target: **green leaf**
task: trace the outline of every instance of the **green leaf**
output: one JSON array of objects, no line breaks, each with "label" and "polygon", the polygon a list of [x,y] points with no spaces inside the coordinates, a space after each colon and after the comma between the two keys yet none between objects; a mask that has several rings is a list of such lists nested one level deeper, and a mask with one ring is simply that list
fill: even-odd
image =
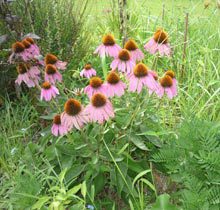
[{"label": "green leaf", "polygon": [[75,150],[79,150],[87,146],[89,144],[84,144],[80,145],[76,147],[75,146]]},{"label": "green leaf", "polygon": [[92,158],[92,162],[91,160],[92,164],[94,164],[94,165],[98,163],[99,157],[97,156],[93,156]]},{"label": "green leaf", "polygon": [[52,113],[48,115],[43,115],[39,117],[42,119],[49,120],[53,120],[55,113]]},{"label": "green leaf", "polygon": [[152,171],[149,169],[144,171],[143,171],[138,174],[134,179],[132,183],[132,187],[134,187],[135,182],[140,178],[146,174]]},{"label": "green leaf", "polygon": [[145,135],[154,136],[158,136],[156,132],[149,130],[142,133],[138,134],[135,135]]},{"label": "green leaf", "polygon": [[139,180],[144,183],[148,186],[155,192],[156,192],[156,189],[152,183],[146,179],[142,178]]},{"label": "green leaf", "polygon": [[60,152],[67,155],[73,156],[74,155],[76,151],[75,150],[75,146],[71,144],[56,144],[55,146],[59,152]]},{"label": "green leaf", "polygon": [[94,183],[95,190],[95,194],[97,194],[102,191],[105,185],[106,180],[104,175],[102,174],[104,173],[99,173],[95,178],[93,183]]},{"label": "green leaf", "polygon": [[81,193],[85,199],[86,196],[87,190],[86,184],[86,181],[84,181],[81,186]]},{"label": "green leaf", "polygon": [[119,155],[124,152],[129,145],[129,143],[126,143],[118,152],[117,154]]},{"label": "green leaf", "polygon": [[176,206],[175,206],[169,202],[170,196],[167,194],[161,194],[163,195],[158,196],[156,202],[152,207],[151,210],[178,210]]},{"label": "green leaf", "polygon": [[161,139],[155,136],[147,136],[147,138],[149,141],[150,142],[157,147],[162,147],[162,143]]},{"label": "green leaf", "polygon": [[57,185],[50,187],[50,189],[48,190],[49,192],[58,191],[56,192],[60,191],[60,186],[55,186]]},{"label": "green leaf", "polygon": [[81,189],[82,184],[80,184],[75,186],[71,189],[70,189],[67,193],[69,196],[74,195]]},{"label": "green leaf", "polygon": [[129,139],[133,142],[131,143],[135,143],[133,144],[138,147],[140,149],[145,151],[149,151],[149,150],[144,143],[143,140],[137,137],[132,137]]},{"label": "green leaf", "polygon": [[129,202],[130,210],[134,210],[134,207],[132,202],[129,198]]},{"label": "green leaf", "polygon": [[66,173],[65,180],[68,182],[73,179],[80,175],[84,170],[86,166],[87,165],[83,165],[77,164],[75,165],[73,165]]},{"label": "green leaf", "polygon": [[135,135],[142,136],[146,136],[149,141],[153,144],[158,147],[161,147],[162,145],[162,140],[158,137],[160,136],[167,135],[170,133],[166,131],[157,132],[150,130],[145,131],[145,129],[143,128],[140,130],[143,132]]},{"label": "green leaf", "polygon": [[60,183],[63,183],[64,178],[67,171],[67,168],[64,169],[64,171],[63,169],[59,175],[59,179]]},{"label": "green leaf", "polygon": [[[128,164],[128,168],[133,171],[137,173],[139,173],[145,169],[146,168],[141,166],[143,165],[141,161],[135,161],[131,159],[129,159],[127,160]],[[144,164],[145,166],[145,163]]]},{"label": "green leaf", "polygon": [[45,154],[47,159],[50,160],[51,160],[55,159],[56,155],[55,150],[55,146],[53,145],[48,146],[46,149],[45,147],[44,154]]},{"label": "green leaf", "polygon": [[40,198],[39,199],[32,207],[33,210],[36,209],[41,209],[44,204],[51,198],[47,196],[45,196]]},{"label": "green leaf", "polygon": [[92,202],[94,202],[95,192],[95,188],[93,184],[91,187],[91,193],[90,197]]},{"label": "green leaf", "polygon": [[[141,133],[135,135],[142,136],[156,136],[157,137],[166,135],[175,134],[174,132],[170,131],[160,131],[156,132],[151,130],[148,130]],[[143,127],[142,130],[143,132]]]},{"label": "green leaf", "polygon": [[60,201],[53,201],[50,205],[48,209],[51,210],[64,210],[64,208]]}]

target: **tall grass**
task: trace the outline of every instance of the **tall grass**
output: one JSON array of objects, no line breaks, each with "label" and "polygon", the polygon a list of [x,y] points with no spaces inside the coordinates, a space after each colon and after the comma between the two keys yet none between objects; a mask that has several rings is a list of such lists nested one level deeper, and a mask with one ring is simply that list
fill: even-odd
[{"label": "tall grass", "polygon": [[[169,1],[165,2],[159,0],[154,2],[138,0],[139,1],[128,1],[128,38],[135,38],[140,47],[143,51],[143,46],[149,39],[157,27],[162,27],[169,33],[170,39],[174,52],[172,59],[160,59],[157,63],[157,70],[161,73],[168,69],[174,70],[180,83],[179,97],[175,102],[177,106],[175,110],[171,110],[170,116],[175,116],[178,122],[182,117],[195,115],[199,117],[203,117],[215,120],[219,119],[218,111],[220,107],[218,98],[220,93],[219,84],[219,79],[220,75],[219,66],[220,62],[218,56],[220,49],[220,32],[218,24],[220,13],[218,9],[214,5],[205,11],[202,1]],[[113,16],[114,12],[119,9],[116,7],[112,7],[114,1],[109,1],[109,3],[101,1],[100,6],[97,33],[112,32],[119,38],[119,20],[117,15]],[[185,27],[185,16],[188,11],[189,15],[189,29],[187,46],[186,51],[186,60],[182,61]],[[145,60],[149,67],[152,67],[154,61],[153,56],[148,54]],[[161,111],[161,115],[169,108],[164,101]],[[103,17],[103,10],[109,8],[112,12]],[[180,74],[183,63],[185,67],[184,77],[182,79]],[[164,6],[164,19],[162,19],[163,8]],[[175,119],[171,124],[176,123]],[[174,119],[172,117],[168,119]]]},{"label": "tall grass", "polygon": [[[220,62],[218,56],[220,49],[220,32],[218,24],[218,20],[220,17],[220,11],[215,7],[213,7],[208,10],[204,10],[203,5],[200,1],[187,1],[174,3],[174,1],[165,2],[161,1],[157,1],[151,5],[149,1],[138,1],[134,2],[130,2],[130,22],[129,32],[130,30],[130,37],[135,37],[135,34],[138,34],[137,39],[142,46],[152,34],[157,27],[162,27],[167,30],[170,36],[170,40],[174,49],[174,54],[172,59],[161,59],[158,63],[157,70],[162,73],[165,69],[172,69],[176,72],[180,87],[178,99],[175,102],[175,109],[171,110],[170,107],[171,104],[163,104],[164,110],[162,107],[161,111],[165,113],[168,108],[172,112],[171,115],[176,116],[177,120],[179,117],[196,116],[206,118],[213,120],[219,120],[219,111],[220,106],[219,101],[220,88],[219,78],[220,74],[219,67]],[[184,43],[185,23],[184,23],[186,12],[189,12],[189,29],[187,46],[186,51],[186,60],[182,61],[183,45]],[[181,68],[184,62],[185,70],[183,78],[181,78]],[[152,57],[148,55],[147,62],[152,67]],[[164,6],[164,19],[162,19],[162,12]],[[174,119],[170,115],[169,119]]]},{"label": "tall grass", "polygon": [[[67,1],[60,0],[56,1],[50,0],[47,1],[37,0],[29,2],[25,0],[21,1],[16,1],[13,5],[13,11],[17,16],[21,17],[22,23],[22,33],[25,34],[30,32],[35,33],[41,37],[40,44],[44,52],[53,52],[59,56],[64,56],[68,61],[72,57],[74,53],[79,53],[81,49],[82,53],[85,53],[85,47],[84,43],[88,44],[88,39],[82,35],[86,29],[84,27],[87,17],[89,8],[88,4],[88,0],[78,1],[67,0]],[[80,57],[84,54],[80,54],[78,56]]]}]

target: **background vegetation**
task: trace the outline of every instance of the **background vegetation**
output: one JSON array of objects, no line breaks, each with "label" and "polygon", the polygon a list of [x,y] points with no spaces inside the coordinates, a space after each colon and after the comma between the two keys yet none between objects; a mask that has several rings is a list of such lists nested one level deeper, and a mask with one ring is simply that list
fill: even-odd
[{"label": "background vegetation", "polygon": [[[115,101],[116,119],[106,124],[103,133],[97,125],[87,126],[83,132],[73,132],[69,135],[61,138],[53,138],[50,133],[51,121],[50,112],[45,111],[46,105],[36,99],[37,90],[27,90],[23,86],[20,99],[16,96],[13,84],[16,77],[15,67],[7,65],[8,49],[13,42],[29,32],[33,32],[41,38],[38,42],[44,54],[50,51],[70,63],[64,75],[65,86],[72,90],[77,87],[84,87],[87,81],[78,76],[85,62],[91,61],[101,76],[102,74],[100,59],[92,55],[103,34],[111,31],[121,45],[120,25],[117,0],[105,1],[40,0],[28,1],[24,0],[11,3],[9,7],[11,13],[19,18],[12,26],[5,24],[6,16],[2,12],[1,27],[1,35],[8,34],[8,41],[1,44],[0,84],[1,88],[0,157],[0,208],[11,209],[86,209],[151,209],[218,210],[220,205],[220,171],[218,161],[220,157],[220,122],[220,67],[220,29],[219,25],[220,13],[216,1],[212,1],[205,10],[204,1],[192,0],[149,1],[145,0],[128,1],[127,10],[128,17],[127,30],[128,37],[136,39],[141,49],[157,27],[162,27],[169,33],[174,52],[172,59],[160,58],[155,65],[155,57],[145,53],[145,63],[162,74],[168,68],[176,72],[179,83],[179,96],[170,102],[166,99],[147,98],[145,91],[138,97],[134,94],[129,94],[121,101]],[[185,60],[183,58],[183,50],[186,13],[189,13],[189,29]],[[82,96],[81,100],[87,100]]]}]

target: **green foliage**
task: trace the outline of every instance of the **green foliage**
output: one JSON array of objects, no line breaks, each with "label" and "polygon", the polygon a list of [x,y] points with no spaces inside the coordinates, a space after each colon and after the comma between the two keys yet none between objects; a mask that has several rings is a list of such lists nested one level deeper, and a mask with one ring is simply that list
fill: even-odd
[{"label": "green foliage", "polygon": [[163,194],[159,196],[158,197],[155,204],[152,206],[151,210],[177,210],[177,207],[176,207],[169,202],[170,196],[167,194]]},{"label": "green foliage", "polygon": [[[35,109],[29,103],[25,103],[26,97],[21,98],[26,106],[19,107],[14,104],[7,107],[11,110],[5,113],[5,125],[3,134],[8,138],[7,143],[10,138],[20,141],[24,138],[32,139],[33,141],[25,142],[26,148],[19,142],[19,148],[12,144],[10,148],[15,154],[11,156],[5,152],[10,152],[2,140],[3,149],[3,153],[7,158],[2,157],[2,164],[4,164],[4,175],[9,176],[15,171],[16,177],[21,177],[25,180],[27,176],[21,176],[20,168],[31,175],[30,180],[26,182],[27,186],[22,192],[20,187],[23,182],[15,180],[12,185],[9,177],[3,186],[4,190],[8,184],[10,190],[4,200],[3,207],[14,206],[18,199],[21,207],[34,208],[36,209],[42,207],[51,208],[57,206],[61,209],[67,206],[79,205],[82,210],[88,202],[98,209],[105,208],[116,205],[116,208],[121,208],[128,205],[128,199],[132,202],[135,209],[142,209],[147,205],[147,201],[143,195],[147,189],[150,196],[154,197],[156,189],[153,183],[151,171],[146,153],[155,149],[155,145],[148,140],[148,137],[157,136],[160,132],[160,127],[149,116],[154,109],[153,107],[147,111],[142,112],[142,107],[148,104],[149,100],[142,100],[140,104],[133,104],[119,111],[121,112],[116,119],[102,126],[95,124],[88,125],[80,132],[74,131],[66,136],[54,139],[48,131],[51,125],[51,113],[48,118],[43,115],[40,119]],[[35,142],[33,133],[36,128],[34,125],[24,130],[30,119],[42,127],[37,135]],[[76,186],[81,190],[77,192],[75,198],[69,197],[67,192],[72,190]],[[116,111],[121,107],[120,101],[116,99],[115,104]],[[121,125],[122,118],[128,118],[127,125]],[[35,182],[40,186],[34,188],[36,191],[31,190],[32,181],[35,187]],[[16,122],[19,116],[21,120],[15,127],[12,122]],[[15,157],[22,159],[17,166],[13,161],[17,162]],[[134,93],[132,94],[130,100],[135,101]],[[16,135],[12,127],[16,128],[18,135]],[[18,114],[23,111],[24,113],[21,118]],[[12,126],[7,130],[7,125]],[[13,121],[10,113],[13,113]],[[116,204],[117,199],[121,202]],[[125,99],[122,103],[127,103]],[[37,106],[36,109],[43,108]],[[23,133],[19,135],[22,129]]]},{"label": "green foliage", "polygon": [[220,125],[217,123],[193,119],[193,120],[182,124],[178,131],[178,137],[169,139],[166,145],[162,147],[158,153],[153,156],[153,160],[158,163],[162,163],[171,175],[174,181],[183,185],[183,189],[181,189],[182,201],[185,209],[217,209],[220,204],[219,184],[220,182],[220,168],[218,163],[220,156],[220,135],[219,131]]},{"label": "green foliage", "polygon": [[36,196],[40,191],[41,187],[37,180],[33,175],[29,173],[23,172],[23,174],[18,174],[14,181],[15,185],[15,187],[11,195],[10,199],[12,204],[16,204],[17,208],[23,209],[21,208],[27,208],[31,206],[35,202],[37,197]]},{"label": "green foliage", "polygon": [[[22,93],[21,99],[7,97],[1,110],[0,139],[0,209],[12,209],[17,207],[21,209],[85,209],[88,204],[92,205],[96,209],[126,209],[137,210],[150,209],[154,210],[159,209],[169,210],[178,208],[186,210],[218,210],[220,205],[219,172],[219,125],[208,121],[219,120],[219,58],[220,34],[218,29],[219,15],[215,10],[204,11],[201,5],[197,1],[165,2],[165,19],[161,19],[162,1],[128,1],[128,37],[135,38],[139,46],[143,51],[143,46],[152,35],[156,28],[162,26],[168,31],[174,51],[172,59],[161,58],[156,61],[154,56],[147,54],[144,61],[150,68],[155,67],[161,75],[165,69],[172,69],[176,72],[179,83],[179,96],[171,102],[166,99],[159,100],[145,91],[138,95],[130,93],[125,96],[113,100],[116,116],[113,120],[101,126],[94,124],[86,125],[81,132],[75,130],[66,136],[56,138],[51,136],[50,131],[52,120],[54,113],[63,110],[63,104],[67,97],[73,97],[73,90],[77,87],[84,87],[87,81],[79,77],[79,71],[86,62],[91,61],[97,71],[98,75],[102,75],[102,66],[98,57],[91,57],[91,53],[101,41],[101,36],[109,31],[119,38],[119,21],[117,1],[74,1],[70,0],[46,1],[38,0],[30,1],[22,0],[11,4],[13,12],[22,18],[22,34],[34,32],[42,37],[39,43],[45,53],[49,51],[68,61],[69,65],[63,76],[65,84],[59,85],[61,98],[60,103],[56,107],[52,104],[36,101],[37,92],[33,91],[26,95]],[[154,168],[167,174],[177,183],[178,188],[177,192],[166,194],[159,192],[151,162],[155,162]],[[182,61],[182,48],[184,33],[184,19],[185,11],[189,12],[190,22],[186,60]],[[207,121],[194,120],[188,121],[191,116],[196,116]],[[180,75],[182,64],[185,64],[184,78]],[[77,96],[84,104],[89,101],[83,96]],[[4,73],[9,77],[13,70],[3,69]],[[7,57],[6,52],[0,52],[2,56]],[[111,59],[106,59],[108,67]],[[9,30],[4,28],[4,33]],[[27,15],[23,16],[25,10]],[[121,44],[119,39],[117,43]]]}]

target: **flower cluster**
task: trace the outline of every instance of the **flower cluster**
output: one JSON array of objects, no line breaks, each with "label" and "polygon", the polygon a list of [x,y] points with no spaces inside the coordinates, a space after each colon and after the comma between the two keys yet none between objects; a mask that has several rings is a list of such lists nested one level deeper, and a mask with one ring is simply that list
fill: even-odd
[{"label": "flower cluster", "polygon": [[[67,63],[59,60],[55,55],[49,54],[46,55],[44,60],[40,58],[43,57],[40,53],[40,49],[36,43],[32,38],[28,37],[20,41],[15,42],[12,46],[12,53],[9,58],[9,63],[15,63],[17,66],[18,77],[14,82],[20,86],[23,81],[29,88],[34,87],[38,87],[41,91],[41,97],[40,95],[41,100],[49,101],[54,98],[59,94],[59,90],[55,86],[56,82],[62,82],[62,76],[59,71],[66,69]],[[39,83],[42,83],[41,88]]]},{"label": "flower cluster", "polygon": [[[29,88],[33,87],[37,87],[41,90],[40,97],[41,100],[49,101],[59,95],[59,89],[55,86],[57,82],[62,82],[62,76],[59,70],[65,70],[67,63],[59,60],[55,55],[51,54],[47,54],[44,59],[40,52],[40,49],[36,43],[35,40],[29,37],[27,37],[21,41],[18,41],[12,44],[12,52],[9,58],[9,62],[17,65],[17,69],[18,75],[17,79],[15,81],[16,84],[21,85],[23,81]],[[67,129],[63,126],[53,126],[52,131],[54,135],[58,134],[62,135],[66,133]],[[55,124],[59,124],[58,116],[54,122]]]},{"label": "flower cluster", "polygon": [[[116,69],[123,74],[124,74],[129,82],[129,86],[128,88],[130,92],[135,92],[139,93],[142,91],[143,87],[147,87],[149,91],[149,94],[155,93],[160,98],[166,93],[169,99],[171,99],[177,95],[177,84],[174,72],[171,70],[166,71],[162,78],[158,79],[158,75],[155,71],[150,69],[142,62],[141,62],[144,58],[144,54],[138,47],[135,40],[131,39],[126,42],[123,49],[117,47],[116,41],[112,35],[105,35],[102,40],[110,40],[109,37],[111,37],[111,41],[112,45],[109,45],[109,42],[104,42],[96,49],[95,53],[98,53],[100,57],[109,56],[113,58],[113,60],[110,66],[114,71],[114,73]],[[148,43],[144,46],[145,50],[152,54],[158,53],[162,56],[171,56],[171,49],[168,40],[168,34],[162,29],[158,29]],[[114,96],[114,84],[112,87],[111,76],[107,78],[108,89],[107,87],[106,91],[104,85],[99,84],[98,88],[91,85],[86,87],[91,91],[86,92],[90,98],[95,91],[106,92],[106,96]],[[121,96],[122,91],[119,90],[115,91],[115,95]],[[121,85],[122,86],[125,90],[125,84]],[[105,50],[102,51],[98,50],[101,48]],[[116,78],[116,76],[113,77]],[[111,84],[111,86],[108,85]]]},{"label": "flower cluster", "polygon": [[[132,39],[128,40],[122,49],[117,43],[113,35],[107,34],[102,39],[102,44],[93,52],[101,57],[108,57],[113,58],[110,67],[112,69],[108,74],[104,81],[98,76],[91,63],[86,63],[83,69],[80,73],[80,76],[89,79],[89,84],[84,88],[84,92],[88,97],[90,103],[84,107],[79,100],[72,98],[68,99],[65,103],[63,112],[59,114],[55,115],[51,131],[54,136],[67,134],[73,128],[80,130],[86,124],[92,122],[97,122],[101,124],[115,116],[114,110],[111,101],[112,97],[120,97],[125,94],[127,87],[129,92],[137,92],[138,94],[146,87],[150,95],[154,93],[160,98],[166,94],[170,100],[177,95],[177,81],[175,77],[175,73],[171,70],[167,70],[162,77],[159,78],[157,73],[151,69],[143,62],[144,54],[138,47],[137,43]],[[40,100],[50,101],[53,98],[57,97],[59,91],[55,84],[62,82],[62,74],[58,71],[66,68],[67,63],[59,60],[55,55],[47,54],[43,60],[38,59],[40,52],[39,48],[33,39],[27,38],[19,42],[14,43],[12,47],[12,54],[9,62],[18,61],[17,72],[18,70],[18,76],[16,83],[20,85],[23,81],[29,87],[33,87],[38,86],[41,90]],[[158,29],[151,40],[144,46],[145,50],[152,54],[158,53],[162,56],[171,56],[171,51],[167,33],[161,29]],[[41,88],[39,85],[40,81],[42,83]],[[43,75],[43,80],[41,81],[41,75]]]},{"label": "flower cluster", "polygon": [[16,41],[18,42],[13,43],[12,48],[12,53],[9,58],[9,62],[12,63],[13,60],[16,59],[20,59],[24,61],[29,61],[27,60],[35,59],[40,55],[40,51],[39,48],[33,39],[29,37],[28,37],[20,41]]}]

